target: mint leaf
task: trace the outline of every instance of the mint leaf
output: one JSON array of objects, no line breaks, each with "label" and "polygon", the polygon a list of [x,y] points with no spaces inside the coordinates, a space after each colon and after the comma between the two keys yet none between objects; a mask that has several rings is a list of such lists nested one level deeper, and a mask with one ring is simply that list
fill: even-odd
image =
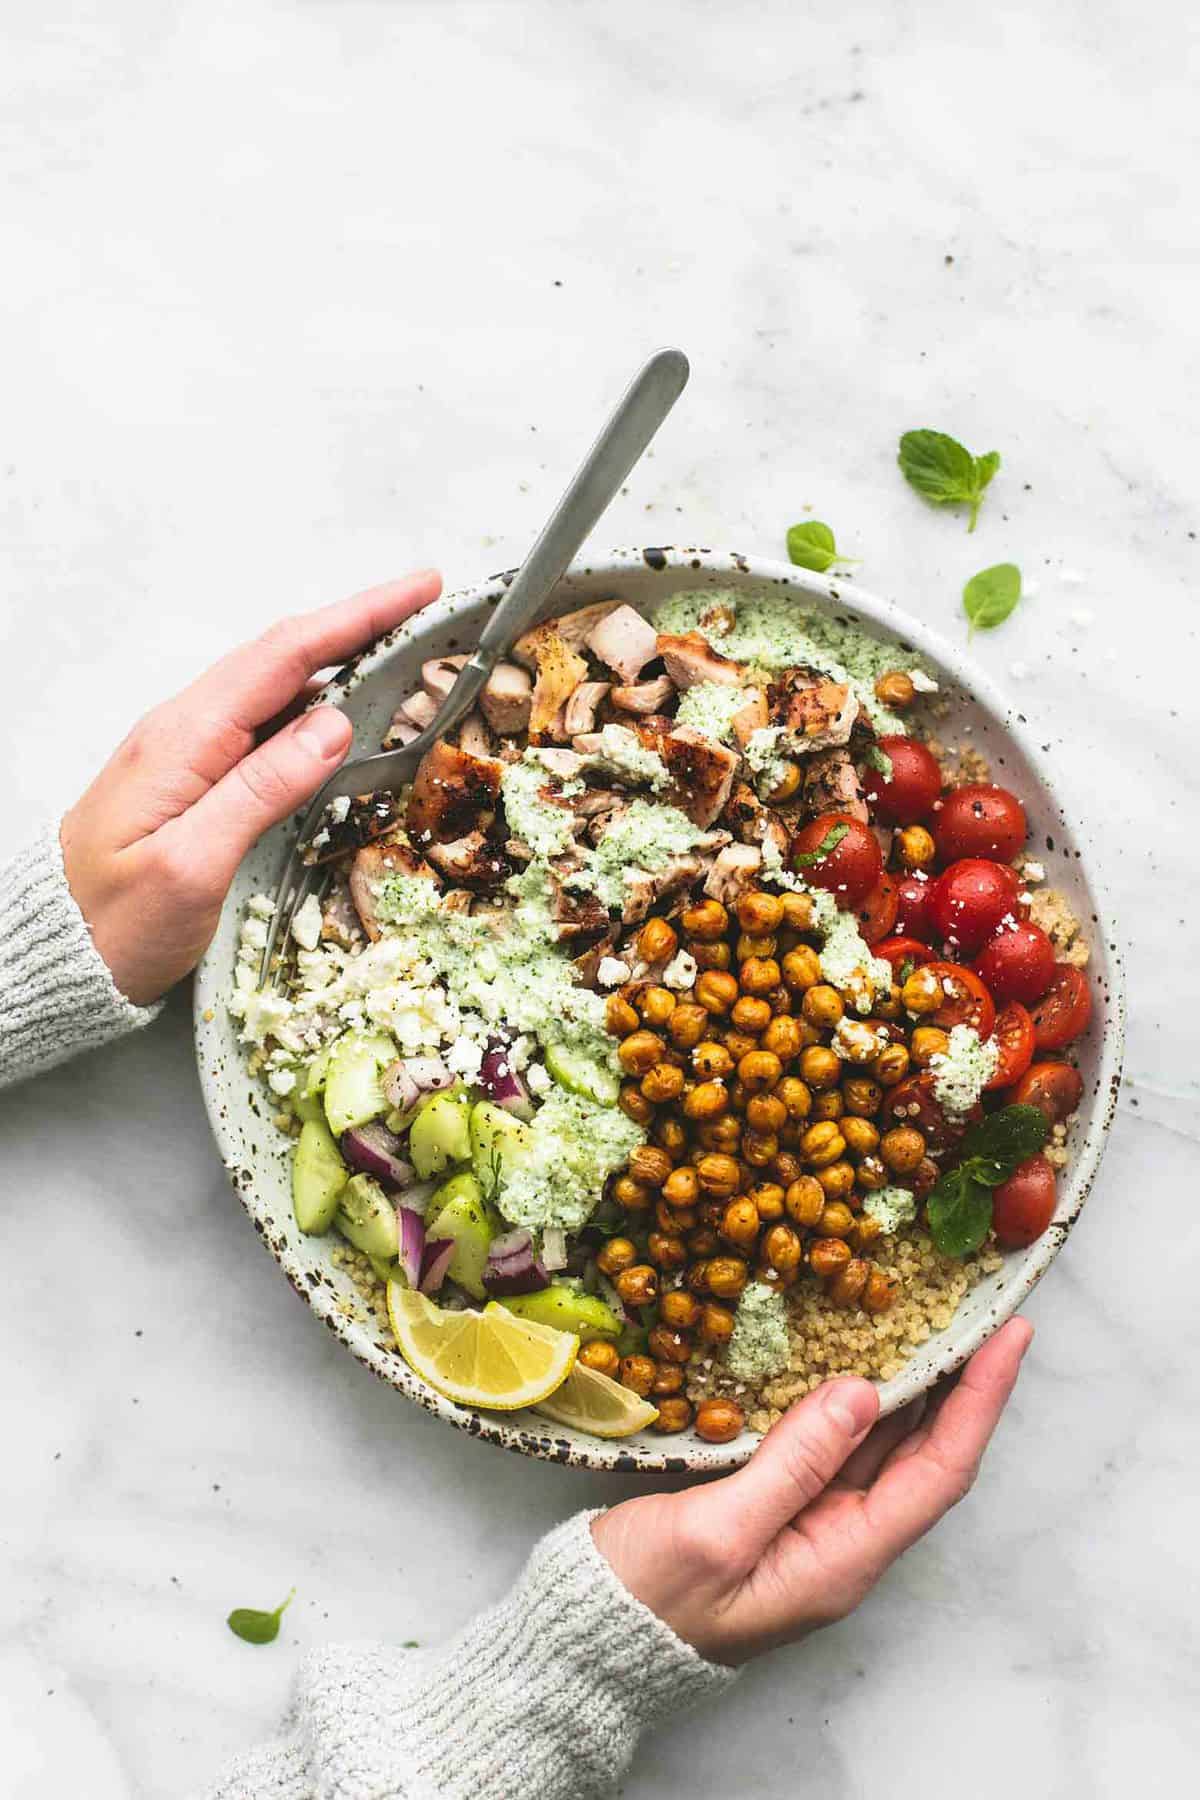
[{"label": "mint leaf", "polygon": [[978,1249],[986,1237],[992,1222],[992,1197],[990,1187],[977,1180],[968,1166],[960,1166],[944,1174],[930,1193],[926,1203],[927,1218],[935,1246],[946,1256],[963,1257]]},{"label": "mint leaf", "polygon": [[248,1643],[265,1644],[274,1641],[278,1635],[282,1616],[294,1597],[294,1588],[284,1601],[272,1613],[245,1608],[234,1609],[227,1617],[227,1625],[234,1634]]},{"label": "mint leaf", "polygon": [[790,561],[794,564],[818,573],[825,573],[839,558],[833,533],[828,525],[820,521],[809,521],[796,524],[789,528],[787,535],[787,545]]},{"label": "mint leaf", "polygon": [[1013,1104],[1000,1109],[977,1123],[967,1134],[962,1143],[961,1161],[976,1179],[992,1186],[1006,1180],[1018,1166],[1043,1148],[1050,1128],[1044,1114],[1034,1106]]},{"label": "mint leaf", "polygon": [[902,472],[912,487],[933,505],[967,505],[970,509],[969,531],[973,532],[984,492],[1000,466],[1000,456],[995,450],[976,458],[959,442],[947,434],[924,428],[904,433],[900,440],[898,460]]},{"label": "mint leaf", "polygon": [[873,743],[867,747],[865,755],[865,762],[881,774],[885,781],[890,781],[893,774],[893,762],[890,756],[879,747],[878,743]]},{"label": "mint leaf", "polygon": [[831,854],[848,834],[848,825],[839,822],[832,827],[815,851],[797,854],[793,859],[796,868],[808,867],[822,861]]},{"label": "mint leaf", "polygon": [[970,624],[970,636],[978,629],[992,629],[1005,621],[1016,607],[1021,597],[1021,572],[1015,564],[1001,563],[980,571],[967,582],[963,589],[962,606]]}]

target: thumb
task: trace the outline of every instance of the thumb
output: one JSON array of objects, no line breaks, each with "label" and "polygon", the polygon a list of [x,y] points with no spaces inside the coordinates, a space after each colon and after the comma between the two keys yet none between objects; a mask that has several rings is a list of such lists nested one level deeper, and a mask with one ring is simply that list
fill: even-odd
[{"label": "thumb", "polygon": [[875,1388],[864,1379],[846,1378],[827,1382],[786,1414],[769,1432],[746,1466],[709,1491],[727,1515],[720,1526],[752,1565],[782,1529],[823,1492],[878,1418],[879,1404]]}]

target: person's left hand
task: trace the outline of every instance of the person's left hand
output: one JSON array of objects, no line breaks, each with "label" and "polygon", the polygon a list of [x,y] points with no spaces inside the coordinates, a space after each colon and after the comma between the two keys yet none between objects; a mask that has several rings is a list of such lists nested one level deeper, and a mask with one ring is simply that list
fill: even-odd
[{"label": "person's left hand", "polygon": [[226,891],[244,854],[264,831],[296,810],[317,791],[346,756],[353,735],[350,721],[333,707],[317,706],[258,742],[271,723],[301,697],[315,671],[340,663],[438,596],[442,578],[428,570],[373,589],[321,610],[282,620],[257,639],[227,655],[179,695],[152,710],[139,722],[61,824],[61,840],[68,884],[120,991],[137,1005],[153,1003],[195,966],[213,934]]}]

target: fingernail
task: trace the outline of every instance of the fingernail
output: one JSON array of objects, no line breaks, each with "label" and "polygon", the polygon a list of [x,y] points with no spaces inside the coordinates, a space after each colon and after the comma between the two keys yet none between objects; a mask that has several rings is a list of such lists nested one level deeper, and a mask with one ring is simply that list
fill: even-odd
[{"label": "fingernail", "polygon": [[296,736],[323,759],[331,759],[344,753],[350,734],[348,720],[333,707],[321,705],[304,714],[296,726]]},{"label": "fingernail", "polygon": [[878,1400],[874,1389],[863,1380],[838,1381],[831,1388],[825,1400],[825,1410],[828,1416],[840,1429],[853,1437],[862,1434],[875,1422],[878,1415]]}]

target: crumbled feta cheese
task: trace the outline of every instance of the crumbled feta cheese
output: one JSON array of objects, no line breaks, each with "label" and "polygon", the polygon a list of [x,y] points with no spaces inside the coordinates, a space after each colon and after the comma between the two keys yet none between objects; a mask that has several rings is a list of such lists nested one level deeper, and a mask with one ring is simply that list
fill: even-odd
[{"label": "crumbled feta cheese", "polygon": [[545,1095],[553,1087],[553,1080],[544,1066],[539,1063],[530,1063],[525,1072],[524,1078],[532,1094],[539,1096]]},{"label": "crumbled feta cheese", "polygon": [[279,1067],[271,1070],[268,1076],[268,1084],[272,1091],[281,1097],[286,1096],[292,1092],[296,1086],[297,1076],[294,1069],[283,1067]]},{"label": "crumbled feta cheese", "polygon": [[1046,879],[1046,872],[1043,864],[1036,860],[1028,860],[1021,866],[1020,873],[1023,880],[1030,883],[1040,883]]},{"label": "crumbled feta cheese", "polygon": [[348,796],[341,795],[334,798],[328,805],[328,811],[331,819],[336,823],[343,823],[348,816],[350,808],[350,800]]},{"label": "crumbled feta cheese", "polygon": [[260,892],[253,895],[247,903],[247,912],[259,918],[269,920],[275,912],[275,901],[265,894]]},{"label": "crumbled feta cheese", "polygon": [[629,965],[618,958],[606,956],[599,961],[596,973],[597,980],[601,986],[610,988],[618,986],[627,981],[630,975]]},{"label": "crumbled feta cheese", "polygon": [[664,986],[676,991],[687,990],[694,985],[698,977],[698,965],[694,957],[681,949],[664,970],[662,978]]},{"label": "crumbled feta cheese", "polygon": [[839,1022],[831,1038],[830,1047],[836,1055],[845,1061],[862,1064],[869,1062],[880,1053],[887,1041],[885,1037],[863,1021],[843,1017]]},{"label": "crumbled feta cheese", "polygon": [[931,1058],[929,1068],[933,1076],[935,1097],[949,1117],[962,1117],[974,1108],[999,1063],[999,1048],[993,1039],[982,1040],[973,1027],[961,1023],[950,1030],[948,1050]]},{"label": "crumbled feta cheese", "polygon": [[939,692],[939,684],[922,669],[916,667],[907,672],[916,692],[924,694]]},{"label": "crumbled feta cheese", "polygon": [[322,826],[310,841],[310,847],[314,852],[322,849],[329,844],[331,840],[328,828]]},{"label": "crumbled feta cheese", "polygon": [[251,916],[244,921],[240,930],[240,941],[243,946],[255,950],[262,950],[266,945],[269,933],[267,922],[260,916]]},{"label": "crumbled feta cheese", "polygon": [[310,894],[297,911],[291,923],[291,935],[302,949],[310,952],[316,949],[320,941],[323,917],[320,902],[315,894]]},{"label": "crumbled feta cheese", "polygon": [[479,1075],[484,1055],[484,1046],[466,1036],[455,1039],[443,1053],[443,1059],[449,1071],[469,1081],[475,1080]]},{"label": "crumbled feta cheese", "polygon": [[261,1046],[268,1036],[279,1037],[291,1021],[294,1009],[292,1003],[285,996],[270,989],[262,989],[239,996],[243,1003],[241,1041]]},{"label": "crumbled feta cheese", "polygon": [[863,1203],[863,1213],[879,1222],[886,1234],[893,1234],[915,1219],[917,1212],[915,1194],[909,1190],[898,1186],[886,1186],[867,1194]]}]

